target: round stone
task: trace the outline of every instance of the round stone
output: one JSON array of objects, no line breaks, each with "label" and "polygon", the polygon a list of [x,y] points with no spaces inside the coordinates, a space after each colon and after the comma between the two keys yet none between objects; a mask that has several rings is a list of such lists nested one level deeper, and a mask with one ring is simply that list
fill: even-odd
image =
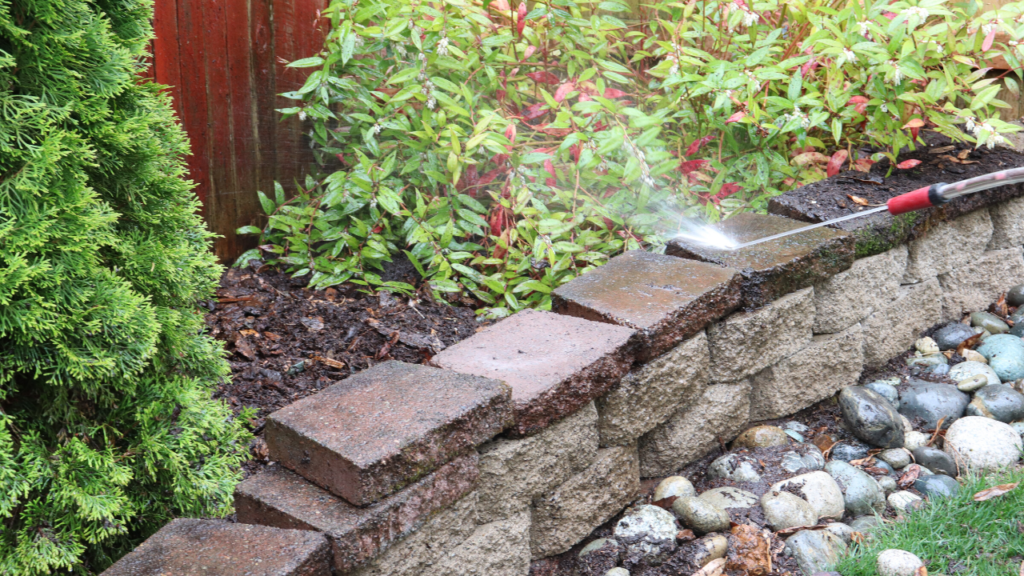
[{"label": "round stone", "polygon": [[968,416],[957,421],[946,433],[944,450],[957,461],[964,462],[969,469],[978,472],[1002,469],[1014,464],[1020,459],[1020,452],[1024,445],[1020,435],[1008,424],[982,417]]},{"label": "round stone", "polygon": [[1015,422],[1010,424],[1013,429],[1018,433],[1023,436],[1024,436],[1024,422]]},{"label": "round stone", "polygon": [[908,491],[898,491],[889,495],[887,499],[889,506],[901,512],[906,512],[915,502],[919,502],[923,501],[920,497]]},{"label": "round stone", "polygon": [[851,543],[854,531],[850,526],[844,523],[836,522],[826,524],[826,530],[837,536],[847,544]]},{"label": "round stone", "polygon": [[615,567],[619,562],[623,549],[622,545],[612,538],[599,538],[586,545],[578,555],[578,565],[582,572],[588,574],[602,574],[609,569]]},{"label": "round stone", "polygon": [[924,446],[914,450],[913,455],[916,463],[930,470],[935,473],[955,477],[958,475],[957,466],[953,458],[941,450],[931,447]]},{"label": "round stone", "polygon": [[941,350],[955,350],[961,342],[973,336],[974,332],[970,327],[958,322],[953,322],[940,328],[934,333],[933,338],[936,342]]},{"label": "round stone", "polygon": [[839,403],[844,421],[856,437],[872,445],[884,448],[902,447],[904,442],[904,432],[902,422],[896,409],[881,395],[867,388],[851,386],[843,389],[839,396]]},{"label": "round stone", "polygon": [[843,494],[838,484],[828,473],[821,471],[816,471],[784,480],[772,485],[770,489],[773,492],[781,492],[794,493],[807,502],[819,517],[841,518],[845,507]]},{"label": "round stone", "polygon": [[947,427],[963,415],[970,398],[958,390],[955,386],[918,380],[912,380],[901,394],[899,412],[911,420],[919,419],[923,421],[925,428],[934,429],[941,418],[943,422],[943,428]]},{"label": "round stone", "polygon": [[894,407],[898,407],[898,392],[895,386],[888,381],[875,381],[867,384],[864,387],[877,393],[887,400]]},{"label": "round stone", "polygon": [[792,473],[796,473],[804,469],[812,471],[821,470],[825,463],[824,457],[816,447],[805,445],[796,445],[797,450],[785,452],[780,459],[780,466],[787,471]]},{"label": "round stone", "polygon": [[924,356],[938,354],[940,351],[938,344],[931,338],[925,337],[917,340],[915,343],[915,349]]},{"label": "round stone", "polygon": [[800,572],[807,575],[816,574],[826,570],[838,561],[840,556],[846,549],[846,545],[841,538],[827,530],[803,530],[787,539],[785,543],[784,553],[795,560]]},{"label": "round stone", "polygon": [[998,317],[993,314],[986,312],[975,312],[971,314],[972,326],[983,328],[992,334],[1006,334],[1009,330],[1009,326]]},{"label": "round stone", "polygon": [[724,510],[704,500],[694,497],[680,497],[673,502],[672,511],[689,527],[699,535],[727,530],[730,526],[730,519],[728,513]]},{"label": "round stone", "polygon": [[879,576],[914,576],[917,569],[924,565],[920,558],[913,554],[902,550],[893,549],[889,549],[882,552],[878,555],[876,565]]},{"label": "round stone", "polygon": [[861,470],[845,462],[833,460],[826,464],[825,469],[839,485],[843,490],[845,509],[855,517],[867,514],[880,513],[885,510],[885,499],[884,492],[876,480]]},{"label": "round stone", "polygon": [[914,488],[931,499],[954,496],[957,493],[960,487],[959,483],[952,477],[940,474],[925,477],[917,479],[914,484]]},{"label": "round stone", "polygon": [[739,435],[733,442],[733,447],[758,448],[777,446],[785,445],[789,443],[788,437],[785,432],[780,427],[763,425],[748,429]]},{"label": "round stone", "polygon": [[884,494],[889,494],[897,490],[898,486],[896,480],[889,476],[881,476],[875,479],[883,490]]},{"label": "round stone", "polygon": [[758,498],[754,493],[734,487],[720,487],[715,489],[707,490],[697,497],[724,510],[732,508],[749,508],[758,504]]},{"label": "round stone", "polygon": [[1007,423],[1024,418],[1024,396],[1009,386],[1001,384],[986,386],[977,390],[966,410],[967,415],[992,418],[1001,422]]},{"label": "round stone", "polygon": [[982,355],[976,351],[972,349],[965,349],[963,352],[963,357],[968,361],[973,361],[982,363],[987,364],[987,359]]},{"label": "round stone", "polygon": [[850,527],[855,531],[867,535],[871,533],[875,529],[883,525],[877,515],[872,514],[859,517],[849,523]]},{"label": "round stone", "polygon": [[782,425],[783,430],[791,430],[798,433],[802,435],[806,435],[811,432],[811,428],[799,422],[795,421],[789,421]]},{"label": "round stone", "polygon": [[1002,382],[1013,381],[1024,377],[1024,341],[1019,337],[1007,334],[1000,334],[989,338],[976,350],[983,355]]},{"label": "round stone", "polygon": [[905,434],[904,448],[912,451],[915,449],[925,445],[930,440],[930,436],[920,432],[912,431]]},{"label": "round stone", "polygon": [[761,468],[759,463],[751,457],[730,453],[715,459],[708,468],[707,472],[708,478],[727,480],[735,482],[758,482],[761,478],[760,472]]},{"label": "round stone", "polygon": [[628,510],[615,526],[613,536],[626,547],[628,553],[648,560],[651,564],[659,564],[675,550],[678,530],[674,515],[661,507],[650,505],[640,505]]},{"label": "round stone", "polygon": [[910,454],[905,448],[895,448],[886,450],[878,454],[877,458],[889,464],[894,468],[902,468],[910,463]]},{"label": "round stone", "polygon": [[766,521],[772,529],[777,531],[783,529],[801,526],[811,526],[817,523],[818,517],[813,508],[807,501],[788,492],[771,490],[761,497],[761,505]]},{"label": "round stone", "polygon": [[832,447],[831,454],[831,459],[847,462],[865,458],[870,450],[870,446],[854,441],[849,442],[838,442]]},{"label": "round stone", "polygon": [[906,363],[908,367],[929,368],[946,365],[948,364],[948,359],[942,354],[935,354],[926,356],[916,355],[907,359]]},{"label": "round stone", "polygon": [[603,576],[630,576],[630,572],[626,569],[621,567],[615,567],[605,572]]},{"label": "round stone", "polygon": [[883,460],[874,460],[875,467],[879,469],[884,470],[886,474],[891,474],[895,472],[895,469],[888,463]]},{"label": "round stone", "polygon": [[[959,383],[965,383],[969,380],[980,376],[984,378],[982,385],[997,384],[1001,383],[998,376],[995,372],[988,364],[975,361],[966,361],[953,366],[948,374],[949,378]],[[962,387],[958,386],[959,390],[967,392],[972,390],[966,390]]]},{"label": "round stone", "polygon": [[1006,301],[1009,306],[1020,306],[1024,305],[1024,284],[1018,284],[1009,289],[1006,296]]},{"label": "round stone", "polygon": [[652,500],[657,501],[672,497],[691,496],[696,496],[696,492],[692,484],[687,478],[680,476],[670,476],[661,481],[656,488]]}]

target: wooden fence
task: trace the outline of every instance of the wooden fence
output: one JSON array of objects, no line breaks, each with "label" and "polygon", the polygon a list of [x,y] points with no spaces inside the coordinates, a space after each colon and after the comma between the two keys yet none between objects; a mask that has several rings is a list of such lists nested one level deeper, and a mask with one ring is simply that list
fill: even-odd
[{"label": "wooden fence", "polygon": [[287,183],[303,176],[313,160],[299,120],[281,121],[276,109],[290,104],[276,94],[300,88],[308,71],[285,68],[284,63],[318,53],[323,41],[319,12],[328,0],[157,0],[155,8],[152,78],[171,87],[175,109],[191,141],[192,153],[187,162],[203,206],[203,214],[213,232],[224,236],[215,242],[215,254],[225,262],[255,244],[253,238],[235,237],[236,227],[256,223],[262,213],[255,190],[271,191],[275,180]]}]

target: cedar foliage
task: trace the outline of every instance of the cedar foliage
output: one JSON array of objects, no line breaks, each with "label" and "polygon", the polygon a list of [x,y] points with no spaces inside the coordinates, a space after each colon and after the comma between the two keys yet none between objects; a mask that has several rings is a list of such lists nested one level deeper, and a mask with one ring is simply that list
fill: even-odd
[{"label": "cedar foliage", "polygon": [[249,435],[222,402],[211,400],[211,390],[228,372],[219,344],[205,335],[197,300],[211,295],[221,271],[209,250],[211,234],[203,227],[182,160],[189,146],[160,87],[140,79],[152,33],[152,0],[0,0],[0,574],[20,575],[70,571],[87,573],[101,570],[173,516],[227,514]]}]

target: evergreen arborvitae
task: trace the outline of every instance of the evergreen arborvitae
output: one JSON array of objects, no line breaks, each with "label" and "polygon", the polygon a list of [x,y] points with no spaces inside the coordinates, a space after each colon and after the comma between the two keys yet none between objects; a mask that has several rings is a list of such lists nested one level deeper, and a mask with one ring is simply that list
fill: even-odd
[{"label": "evergreen arborvitae", "polygon": [[70,570],[87,573],[102,569],[172,517],[226,514],[248,436],[223,403],[211,400],[211,389],[229,372],[217,342],[204,335],[197,301],[211,295],[220,271],[209,250],[210,234],[203,228],[182,160],[189,146],[160,88],[139,78],[151,36],[152,0],[0,0],[0,575],[37,574]]}]

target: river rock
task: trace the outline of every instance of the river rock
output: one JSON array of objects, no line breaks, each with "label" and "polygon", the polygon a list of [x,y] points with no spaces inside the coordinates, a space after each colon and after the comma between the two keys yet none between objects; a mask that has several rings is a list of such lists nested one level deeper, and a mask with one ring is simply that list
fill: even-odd
[{"label": "river rock", "polygon": [[936,342],[931,337],[925,337],[917,340],[914,345],[917,352],[924,356],[938,354],[940,350]]},{"label": "river rock", "polygon": [[992,334],[1004,334],[1008,332],[1010,327],[997,316],[987,312],[975,312],[970,315],[972,326],[983,328]]},{"label": "river rock", "polygon": [[785,452],[780,459],[780,466],[789,472],[796,473],[803,469],[811,471],[820,470],[824,467],[825,461],[821,452],[817,447],[803,444],[794,445],[795,450]]},{"label": "river rock", "polygon": [[1020,337],[1024,337],[1024,322],[1016,321],[1014,326],[1010,329],[1009,334],[1015,336]]},{"label": "river rock", "polygon": [[[963,383],[973,377],[979,376],[984,377],[985,381],[984,385],[1001,383],[998,376],[992,368],[986,363],[975,361],[966,361],[955,365],[950,369],[949,378],[959,383]],[[969,390],[959,387],[963,391],[968,392]]]},{"label": "river rock", "polygon": [[776,531],[797,526],[810,526],[817,523],[818,517],[813,507],[805,500],[788,492],[775,490],[770,490],[761,497],[761,505],[766,521],[772,529]]},{"label": "river rock", "polygon": [[1016,463],[1019,459],[1021,450],[1024,446],[1020,435],[1016,433],[1012,427],[1005,423],[983,417],[967,416],[957,421],[946,433],[944,449],[958,462],[962,462],[971,470],[981,472],[1006,468]]},{"label": "river rock", "polygon": [[901,395],[899,412],[911,420],[919,419],[923,421],[925,429],[934,429],[939,420],[944,418],[943,427],[947,427],[963,415],[967,405],[970,400],[967,395],[959,391],[955,386],[918,380],[912,380]]},{"label": "river rock", "polygon": [[856,437],[869,444],[884,448],[902,447],[904,442],[904,432],[902,422],[896,409],[881,395],[867,388],[851,386],[843,389],[839,396],[839,403],[843,418],[849,428]]},{"label": "river rock", "polygon": [[941,350],[955,350],[960,343],[974,335],[974,331],[969,327],[959,322],[952,322],[940,328],[933,334],[933,338],[936,342]]},{"label": "river rock", "polygon": [[888,381],[874,381],[864,385],[864,387],[875,392],[884,398],[894,407],[898,407],[898,392],[895,386]]},{"label": "river rock", "polygon": [[845,544],[851,544],[854,531],[850,526],[844,523],[837,522],[827,523],[826,530],[840,538]]},{"label": "river rock", "polygon": [[826,570],[838,561],[839,557],[846,549],[846,545],[841,538],[827,530],[805,530],[799,532],[788,539],[783,552],[792,557],[804,575],[811,575]]},{"label": "river rock", "polygon": [[1006,301],[1009,306],[1020,306],[1024,305],[1024,284],[1018,284],[1009,289],[1006,295]]},{"label": "river rock", "polygon": [[883,524],[877,515],[872,514],[856,518],[848,524],[855,531],[863,534],[868,535]]},{"label": "river rock", "polygon": [[832,459],[846,462],[866,458],[871,447],[858,441],[837,442],[833,447],[830,454]]},{"label": "river rock", "polygon": [[661,481],[656,488],[652,500],[657,501],[670,497],[691,496],[696,496],[696,492],[692,484],[687,478],[680,476],[670,476]]},{"label": "river rock", "polygon": [[807,435],[812,431],[810,427],[799,422],[795,421],[788,421],[781,426],[785,430],[791,430],[798,433],[802,435]]},{"label": "river rock", "polygon": [[949,360],[942,354],[927,355],[929,356],[916,355],[907,359],[906,363],[908,367],[926,368],[931,369],[940,366],[944,366],[948,365]]},{"label": "river rock", "polygon": [[623,550],[622,545],[612,538],[599,538],[586,545],[578,554],[578,572],[581,576],[586,575],[602,575],[618,564]]},{"label": "river rock", "polygon": [[827,472],[817,471],[793,477],[779,482],[771,486],[770,491],[784,491],[796,494],[807,502],[813,509],[818,517],[842,518],[845,503],[843,494],[838,484]]},{"label": "river rock", "polygon": [[730,526],[730,519],[727,512],[711,503],[695,497],[680,497],[673,502],[672,510],[683,522],[687,526],[699,535],[727,530]]},{"label": "river rock", "polygon": [[854,517],[877,512],[881,513],[885,508],[885,499],[884,492],[876,480],[861,470],[845,462],[833,460],[826,464],[825,469],[839,485],[843,492],[845,509]]},{"label": "river rock", "polygon": [[708,477],[736,482],[758,482],[761,478],[760,471],[762,467],[753,457],[732,453],[728,453],[714,460],[708,468],[707,473]]},{"label": "river rock", "polygon": [[876,480],[881,488],[883,489],[883,493],[887,495],[897,490],[898,486],[896,480],[890,476],[879,476]]},{"label": "river rock", "polygon": [[614,567],[607,571],[603,576],[630,576],[630,572],[626,569],[621,567]]},{"label": "river rock", "polygon": [[921,466],[925,467],[935,473],[955,477],[959,474],[954,459],[943,451],[936,448],[924,446],[916,449],[913,452],[915,462]]},{"label": "river rock", "polygon": [[880,576],[914,576],[917,569],[924,565],[920,558],[913,554],[902,550],[893,549],[889,549],[878,554],[876,568]]},{"label": "river rock", "polygon": [[917,448],[925,445],[930,440],[930,436],[920,432],[913,431],[905,433],[904,448],[912,451]]},{"label": "river rock", "polygon": [[697,497],[724,510],[732,508],[750,508],[758,504],[758,498],[754,493],[734,487],[718,487],[702,493]]},{"label": "river rock", "polygon": [[787,434],[780,427],[763,425],[748,429],[739,435],[733,442],[733,447],[758,448],[777,446],[785,445],[789,443]]},{"label": "river rock", "polygon": [[967,415],[992,418],[1001,422],[1008,423],[1024,418],[1024,396],[1009,386],[1001,384],[986,386],[977,390],[966,410]]},{"label": "river rock", "polygon": [[627,554],[632,557],[642,559],[652,566],[660,564],[676,549],[676,535],[679,531],[673,514],[661,507],[650,505],[640,505],[627,510],[615,527],[612,535],[625,546]]},{"label": "river rock", "polygon": [[914,484],[914,488],[931,499],[953,496],[957,493],[960,487],[959,483],[952,477],[943,474],[938,474],[917,479]]},{"label": "river rock", "polygon": [[1019,337],[1007,334],[999,334],[989,338],[976,350],[983,355],[1002,382],[1013,381],[1024,377],[1024,341]]},{"label": "river rock", "polygon": [[902,468],[910,463],[911,454],[905,448],[895,448],[886,450],[878,454],[876,458],[887,463],[894,468]]},{"label": "river rock", "polygon": [[898,491],[889,495],[887,499],[888,504],[893,508],[901,512],[905,512],[909,510],[915,510],[917,505],[923,500],[918,496],[908,491]]},{"label": "river rock", "polygon": [[1013,429],[1023,437],[1024,437],[1024,422],[1015,422],[1010,424]]}]

